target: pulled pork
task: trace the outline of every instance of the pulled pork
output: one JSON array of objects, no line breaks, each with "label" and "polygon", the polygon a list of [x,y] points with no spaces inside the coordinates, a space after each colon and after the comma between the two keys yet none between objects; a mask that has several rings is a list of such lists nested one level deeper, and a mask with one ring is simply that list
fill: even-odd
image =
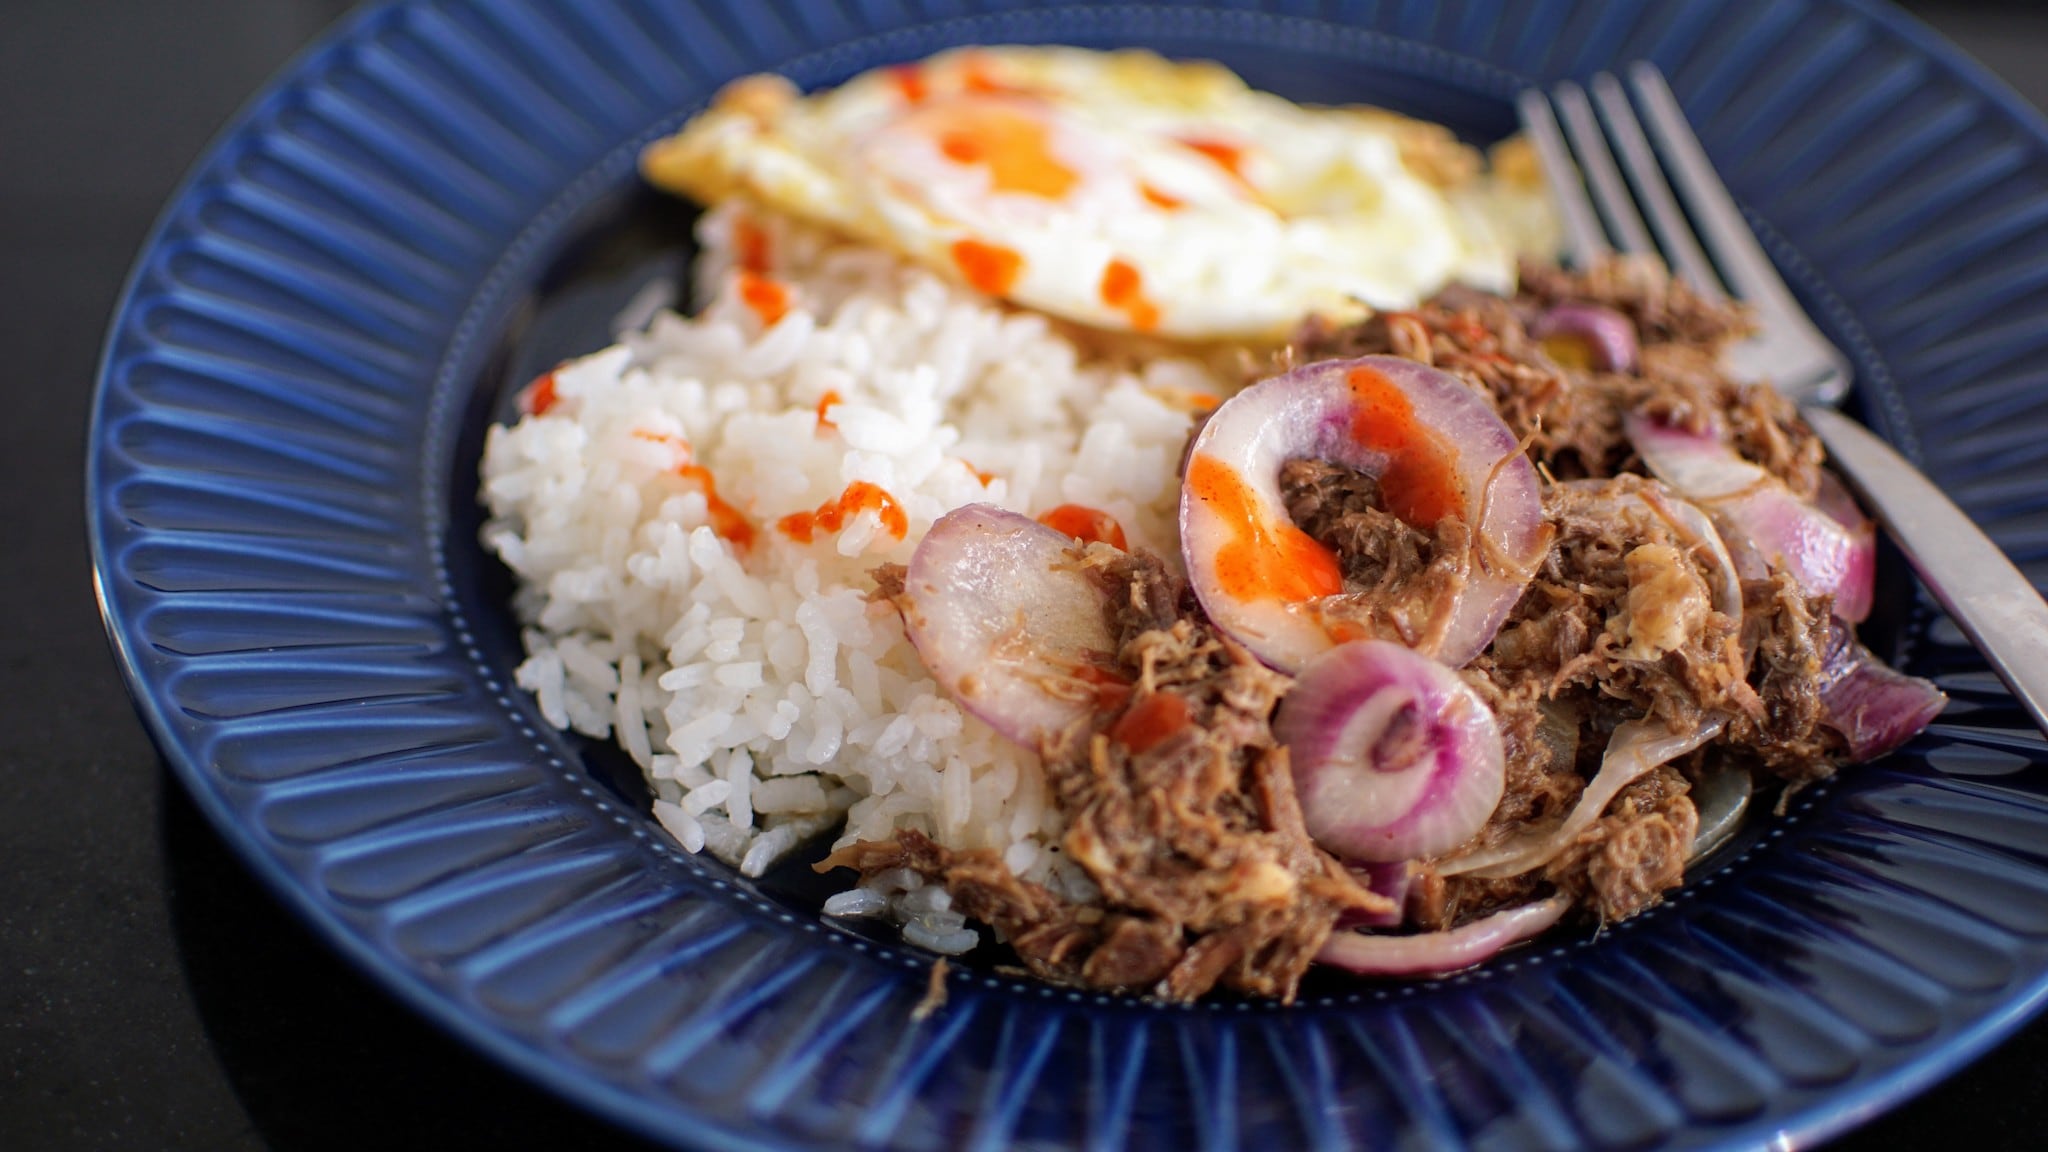
[{"label": "pulled pork", "polygon": [[[1769,388],[1730,382],[1714,367],[1722,346],[1745,331],[1739,312],[1695,295],[1651,264],[1618,260],[1583,275],[1529,266],[1512,300],[1453,288],[1410,312],[1382,314],[1342,330],[1312,321],[1283,356],[1283,364],[1373,354],[1404,356],[1453,372],[1491,402],[1540,468],[1552,544],[1491,646],[1460,673],[1496,714],[1506,752],[1505,796],[1467,850],[1507,844],[1533,829],[1556,828],[1575,807],[1618,727],[1648,717],[1679,733],[1722,725],[1712,744],[1641,775],[1543,866],[1503,879],[1440,872],[1438,861],[1413,864],[1402,914],[1409,926],[1444,930],[1557,891],[1601,923],[1633,916],[1680,883],[1699,823],[1689,790],[1709,759],[1801,782],[1827,774],[1846,751],[1843,738],[1822,724],[1821,668],[1847,632],[1831,623],[1831,605],[1779,571],[1742,580],[1667,513],[1675,496],[1645,475],[1621,428],[1626,411],[1726,430],[1737,450],[1810,499],[1820,486],[1822,449],[1791,404]],[[1077,556],[1111,590],[1117,666],[1130,688],[1103,695],[1108,706],[1042,748],[1049,782],[1067,827],[1062,847],[1102,893],[1083,905],[1013,876],[993,851],[950,851],[913,829],[886,843],[853,845],[827,860],[872,876],[902,866],[945,884],[959,911],[994,926],[1036,976],[1062,983],[1192,1000],[1218,987],[1287,1001],[1336,924],[1396,910],[1306,835],[1284,749],[1275,745],[1269,719],[1291,683],[1214,631],[1181,581],[1156,558],[1092,544]],[[1433,612],[1468,575],[1475,542],[1456,516],[1424,531],[1387,512],[1373,477],[1328,461],[1301,459],[1283,466],[1279,487],[1292,520],[1337,557],[1351,593],[1318,604],[1323,616],[1414,646],[1431,633]],[[1567,300],[1605,305],[1635,322],[1639,363],[1628,373],[1561,367],[1526,327],[1545,307]],[[877,570],[878,597],[901,594],[901,569]]]},{"label": "pulled pork", "polygon": [[[1733,382],[1715,368],[1722,346],[1747,332],[1747,323],[1735,306],[1703,299],[1650,261],[1621,258],[1582,274],[1534,264],[1521,268],[1521,292],[1512,299],[1452,287],[1411,312],[1382,313],[1350,327],[1335,328],[1312,318],[1284,355],[1289,363],[1387,353],[1427,363],[1461,377],[1490,399],[1515,436],[1529,439],[1531,457],[1554,479],[1599,478],[1642,469],[1621,428],[1622,414],[1635,410],[1696,431],[1711,419],[1721,421],[1738,453],[1778,476],[1802,499],[1811,499],[1818,488],[1824,449],[1788,400],[1767,385]],[[1639,339],[1639,367],[1630,373],[1567,369],[1552,360],[1525,327],[1547,307],[1566,300],[1600,304],[1633,319]]]},{"label": "pulled pork", "polygon": [[[1307,836],[1284,749],[1274,744],[1268,718],[1291,683],[1218,634],[1194,610],[1183,585],[1157,558],[1093,544],[1081,557],[1112,588],[1119,667],[1131,684],[1123,706],[1053,740],[1043,749],[1047,775],[1068,825],[1062,847],[1102,891],[1100,905],[1074,905],[1042,886],[1018,880],[990,851],[951,852],[912,830],[887,843],[854,845],[824,862],[856,868],[865,878],[903,866],[945,884],[959,911],[995,926],[1034,975],[1062,983],[1192,1001],[1218,986],[1288,1002],[1340,916],[1389,914],[1393,903],[1368,889]],[[884,589],[900,589],[900,572],[884,571],[877,578]]]}]

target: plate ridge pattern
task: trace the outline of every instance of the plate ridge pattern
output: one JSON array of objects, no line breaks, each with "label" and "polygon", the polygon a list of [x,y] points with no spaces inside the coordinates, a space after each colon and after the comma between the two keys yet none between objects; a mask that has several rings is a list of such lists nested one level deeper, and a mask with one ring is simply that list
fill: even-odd
[{"label": "plate ridge pattern", "polygon": [[1662,63],[1745,209],[1822,323],[1856,359],[1867,416],[2036,562],[2048,540],[2033,524],[2048,408],[2030,400],[2048,285],[2048,131],[1904,18],[1865,0],[1474,3],[1457,12],[1415,2],[1021,5],[985,0],[714,4],[700,0],[408,0],[358,13],[249,107],[188,179],[137,265],[109,338],[95,409],[89,504],[100,596],[124,669],[167,760],[239,852],[332,942],[431,1017],[525,1074],[652,1136],[695,1147],[826,1148],[852,1135],[874,1149],[1348,1146],[1691,1148],[1827,1135],[1980,1051],[2048,991],[2048,748],[1921,604],[1902,642],[1969,699],[1870,779],[1826,791],[1699,887],[1635,922],[1448,980],[1310,994],[1297,1007],[1121,1003],[980,973],[954,973],[944,1009],[913,1024],[929,960],[796,917],[717,865],[685,857],[595,778],[482,654],[483,605],[455,574],[451,511],[469,498],[455,443],[495,331],[585,212],[628,184],[636,151],[739,72],[773,66],[810,85],[963,42],[1055,40],[1220,56],[1273,86],[1337,73],[1382,101],[1459,109],[1470,134],[1505,132],[1514,90],[1647,55]]}]

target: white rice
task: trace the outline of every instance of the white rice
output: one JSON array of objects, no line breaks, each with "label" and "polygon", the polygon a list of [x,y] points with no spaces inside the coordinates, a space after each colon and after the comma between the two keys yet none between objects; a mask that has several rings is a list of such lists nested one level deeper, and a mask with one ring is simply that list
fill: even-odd
[{"label": "white rice", "polygon": [[[891,606],[867,602],[875,564],[906,561],[930,522],[955,506],[982,501],[1034,515],[1069,501],[1107,511],[1135,545],[1174,555],[1175,466],[1190,424],[1184,393],[1224,391],[1212,371],[1189,359],[1153,359],[1134,371],[1087,359],[1043,318],[1010,310],[882,252],[841,243],[754,207],[729,205],[707,214],[699,228],[698,317],[664,312],[616,346],[559,368],[551,409],[490,432],[481,473],[490,516],[483,540],[516,573],[526,658],[515,674],[550,724],[618,742],[648,775],[657,820],[686,852],[706,851],[752,876],[843,817],[842,845],[917,827],[950,848],[995,850],[1016,874],[1085,897],[1087,878],[1059,857],[1060,820],[1037,761],[948,700],[922,666]],[[962,918],[903,875],[830,907],[846,914],[895,914],[914,943],[958,952],[974,942]],[[782,517],[834,502],[853,480],[880,485],[907,514],[908,534],[898,541],[871,510],[802,545],[775,526]],[[792,288],[793,307],[766,330],[735,288],[733,229],[742,214],[766,231],[772,277]],[[715,531],[702,483],[678,468],[707,467],[722,500],[745,513],[757,536],[740,550]],[[820,426],[819,403],[829,390],[840,398],[827,414],[837,431]]]}]

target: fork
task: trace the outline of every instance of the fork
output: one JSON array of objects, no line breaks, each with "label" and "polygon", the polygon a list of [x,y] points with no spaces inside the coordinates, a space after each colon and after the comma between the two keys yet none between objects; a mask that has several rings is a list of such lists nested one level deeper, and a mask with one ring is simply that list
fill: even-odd
[{"label": "fork", "polygon": [[1582,269],[1611,251],[1660,254],[1677,276],[1711,299],[1731,295],[1751,306],[1759,328],[1755,338],[1727,350],[1722,366],[1740,381],[1769,380],[1793,401],[1828,450],[1831,462],[1858,492],[1938,601],[1986,658],[2039,728],[2048,731],[2048,604],[2001,550],[1926,477],[1876,435],[1834,409],[1853,382],[1851,364],[1817,329],[1792,295],[1743,219],[1659,70],[1645,61],[1626,67],[1633,103],[1621,79],[1610,73],[1520,94],[1517,108],[1564,218],[1568,259]]}]

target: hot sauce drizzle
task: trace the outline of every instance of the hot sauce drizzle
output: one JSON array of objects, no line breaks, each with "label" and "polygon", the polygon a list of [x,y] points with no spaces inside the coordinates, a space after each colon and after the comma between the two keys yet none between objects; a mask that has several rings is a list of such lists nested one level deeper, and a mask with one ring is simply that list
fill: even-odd
[{"label": "hot sauce drizzle", "polygon": [[1147,182],[1140,182],[1139,191],[1148,202],[1164,210],[1172,211],[1183,207],[1184,201],[1159,189]]},{"label": "hot sauce drizzle", "polygon": [[520,398],[520,406],[525,413],[536,416],[545,415],[558,401],[555,385],[555,374],[551,371],[535,379]]},{"label": "hot sauce drizzle", "polygon": [[1110,739],[1124,745],[1133,756],[1143,754],[1189,725],[1191,717],[1189,708],[1183,696],[1168,692],[1156,692],[1142,698],[1122,714],[1108,731]]},{"label": "hot sauce drizzle", "polygon": [[882,528],[899,541],[908,535],[908,516],[893,496],[881,487],[866,481],[855,481],[848,484],[838,498],[825,502],[813,511],[792,513],[777,521],[777,528],[790,538],[801,543],[811,543],[817,531],[839,532],[851,517],[865,511],[873,511],[878,515]]},{"label": "hot sauce drizzle", "polygon": [[791,301],[788,287],[777,281],[741,268],[738,274],[739,293],[743,302],[756,314],[764,328],[773,326],[789,311]]},{"label": "hot sauce drizzle", "polygon": [[1123,313],[1136,331],[1145,332],[1156,328],[1159,321],[1159,309],[1144,296],[1142,276],[1135,267],[1120,259],[1112,259],[1106,264],[1099,286],[1099,293],[1105,304]]},{"label": "hot sauce drizzle", "polygon": [[951,248],[952,259],[970,286],[990,296],[1004,296],[1014,285],[1021,271],[1023,262],[1020,254],[1011,249],[967,238],[956,241]]},{"label": "hot sauce drizzle", "polygon": [[896,88],[899,94],[907,103],[916,104],[921,102],[926,98],[927,88],[921,68],[914,64],[905,64],[887,68],[887,75]]},{"label": "hot sauce drizzle", "polygon": [[741,215],[734,220],[732,237],[738,265],[742,270],[759,275],[767,275],[770,265],[769,239],[764,229],[750,218]]},{"label": "hot sauce drizzle", "polygon": [[816,421],[818,434],[822,436],[829,431],[836,430],[837,425],[828,415],[829,410],[843,401],[837,390],[827,389],[821,397],[816,406]]},{"label": "hot sauce drizzle", "polygon": [[1230,538],[1215,552],[1216,578],[1227,593],[1240,600],[1276,599],[1285,602],[1301,602],[1340,593],[1344,585],[1336,556],[1291,522],[1275,522],[1261,510],[1254,494],[1236,469],[1199,453],[1190,459],[1186,479],[1190,494],[1208,505],[1229,528]]},{"label": "hot sauce drizzle", "polygon": [[1451,454],[1437,434],[1417,421],[1409,398],[1377,371],[1364,367],[1352,369],[1347,379],[1355,404],[1349,434],[1361,447],[1385,456],[1388,462],[1378,478],[1386,510],[1414,527],[1430,528],[1445,516],[1462,512],[1465,497]]},{"label": "hot sauce drizzle", "polygon": [[1084,543],[1102,542],[1120,550],[1128,550],[1127,538],[1119,522],[1107,513],[1091,507],[1075,504],[1063,504],[1047,511],[1037,518],[1039,522],[1063,534],[1080,540]]},{"label": "hot sauce drizzle", "polygon": [[718,495],[715,480],[707,468],[694,464],[682,464],[677,469],[678,474],[701,485],[712,526],[715,532],[741,550],[751,548],[757,531],[745,516]]}]

